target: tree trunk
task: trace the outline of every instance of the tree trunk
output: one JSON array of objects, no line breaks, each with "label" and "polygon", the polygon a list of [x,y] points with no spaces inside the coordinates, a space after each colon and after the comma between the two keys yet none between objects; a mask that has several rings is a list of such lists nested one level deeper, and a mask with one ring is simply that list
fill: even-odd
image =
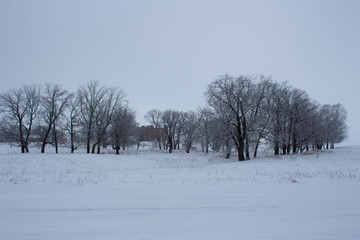
[{"label": "tree trunk", "polygon": [[47,141],[45,137],[42,142],[41,151],[41,153],[45,153],[45,149],[46,143]]},{"label": "tree trunk", "polygon": [[58,153],[58,142],[57,138],[56,129],[55,122],[53,126],[53,130],[55,145],[55,152]]},{"label": "tree trunk", "polygon": [[169,153],[172,153],[173,147],[173,143],[171,135],[170,137],[169,135],[168,139]]},{"label": "tree trunk", "polygon": [[287,149],[286,144],[282,144],[282,149],[283,155],[287,155],[286,154]]},{"label": "tree trunk", "polygon": [[93,144],[93,145],[91,153],[94,154],[95,153],[95,149],[97,145],[97,143]]},{"label": "tree trunk", "polygon": [[41,149],[41,153],[45,153],[45,147],[47,143],[47,140],[51,130],[51,124],[50,124],[47,129],[43,137],[42,145]]},{"label": "tree trunk", "polygon": [[180,139],[178,138],[176,142],[176,143],[175,150],[177,145],[177,150],[180,150]]},{"label": "tree trunk", "polygon": [[98,143],[97,148],[97,154],[100,154],[101,149],[100,144],[101,143]]},{"label": "tree trunk", "polygon": [[276,141],[275,140],[274,147],[274,155],[279,155],[279,143]]},{"label": "tree trunk", "polygon": [[238,160],[241,161],[245,160],[244,151],[244,149],[245,139],[241,137],[237,136],[233,136],[233,139],[237,149],[238,155]]},{"label": "tree trunk", "polygon": [[186,153],[189,153],[191,148],[192,143],[190,142],[192,141],[188,141],[186,144]]},{"label": "tree trunk", "polygon": [[26,149],[25,148],[25,143],[22,127],[22,121],[19,117],[19,120],[20,122],[18,127],[20,128],[18,129],[20,134],[20,141],[21,149],[21,153],[25,153]]},{"label": "tree trunk", "polygon": [[238,150],[238,159],[239,161],[243,161],[245,160],[244,153],[244,139],[241,139],[243,140],[239,143]]},{"label": "tree trunk", "polygon": [[231,152],[230,143],[230,139],[228,138],[225,143],[225,148],[226,154],[225,158],[230,158]]},{"label": "tree trunk", "polygon": [[25,153],[25,144],[24,140],[21,140],[21,153]]},{"label": "tree trunk", "polygon": [[74,135],[73,128],[71,125],[70,137],[71,151],[71,153],[74,153],[75,149],[74,142]]},{"label": "tree trunk", "polygon": [[89,128],[87,132],[87,153],[90,153],[91,145],[91,128]]},{"label": "tree trunk", "polygon": [[300,145],[299,148],[301,154],[302,152],[307,148]]},{"label": "tree trunk", "polygon": [[246,160],[250,160],[250,156],[249,147],[248,138],[246,135],[245,140],[245,148]]},{"label": "tree trunk", "polygon": [[204,145],[204,140],[202,136],[201,138],[201,144],[202,152],[205,152],[205,146],[204,148],[205,143]]},{"label": "tree trunk", "polygon": [[293,127],[292,128],[293,124],[293,120],[291,117],[290,122],[290,126],[288,128],[287,133],[288,137],[286,145],[286,154],[290,154],[291,150],[291,140],[293,133],[292,129]]},{"label": "tree trunk", "polygon": [[297,141],[295,136],[293,134],[292,141],[292,153],[295,154],[297,153]]},{"label": "tree trunk", "polygon": [[29,153],[29,150],[28,141],[25,141],[25,149],[26,153]]},{"label": "tree trunk", "polygon": [[207,127],[206,126],[205,135],[205,152],[208,153],[209,151],[209,139]]},{"label": "tree trunk", "polygon": [[87,142],[87,153],[90,153],[90,138],[88,135]]},{"label": "tree trunk", "polygon": [[253,157],[256,158],[259,145],[260,145],[260,141],[262,137],[260,133],[259,135],[256,142],[254,150],[254,154]]}]

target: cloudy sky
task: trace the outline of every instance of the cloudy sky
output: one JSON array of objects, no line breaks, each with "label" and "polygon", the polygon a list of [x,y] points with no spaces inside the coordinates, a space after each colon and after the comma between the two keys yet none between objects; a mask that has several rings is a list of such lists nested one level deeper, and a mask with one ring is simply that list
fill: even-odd
[{"label": "cloudy sky", "polygon": [[64,88],[73,91],[91,79],[98,80],[101,84],[117,86],[125,90],[131,107],[137,111],[139,122],[145,123],[143,117],[148,110],[173,108],[179,110],[194,110],[199,106],[205,105],[204,92],[207,85],[219,75],[226,73],[232,74],[271,75],[278,81],[288,80],[293,86],[303,89],[321,104],[341,103],[347,108],[350,136],[346,144],[360,144],[360,1],[354,0],[298,0],[212,1],[208,0],[156,1],[108,1],[76,0],[72,1],[32,0],[0,0],[0,73],[1,93],[26,83],[43,84],[47,82],[60,83]]}]

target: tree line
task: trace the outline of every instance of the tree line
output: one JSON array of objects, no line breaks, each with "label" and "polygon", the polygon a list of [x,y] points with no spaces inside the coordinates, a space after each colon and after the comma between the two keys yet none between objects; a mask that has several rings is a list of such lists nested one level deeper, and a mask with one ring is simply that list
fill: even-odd
[{"label": "tree line", "polygon": [[[263,140],[274,148],[274,155],[296,153],[311,149],[333,148],[334,144],[342,142],[347,137],[346,112],[345,108],[341,104],[329,105],[322,105],[311,99],[307,93],[301,89],[295,88],[286,82],[280,84],[266,76],[254,77],[241,75],[237,77],[227,75],[223,75],[211,83],[207,88],[206,94],[208,105],[222,124],[223,128],[222,132],[225,133],[225,146],[231,139],[238,153],[238,160],[250,159],[250,149],[253,149],[253,155],[255,158],[260,144]],[[227,149],[232,148],[227,145]]]},{"label": "tree line", "polygon": [[137,123],[135,119],[135,111],[130,109],[123,90],[113,87],[100,86],[99,82],[90,80],[87,84],[80,86],[76,92],[71,93],[63,89],[59,84],[47,84],[42,88],[36,85],[25,85],[21,88],[7,91],[6,93],[0,95],[0,111],[1,116],[0,129],[3,141],[19,143],[22,153],[29,153],[29,142],[40,145],[43,154],[48,144],[54,146],[57,154],[59,144],[66,144],[70,146],[72,154],[81,144],[85,145],[88,153],[100,153],[102,146],[106,146],[112,144],[118,153],[121,145],[123,146],[133,144],[131,137],[137,129]]},{"label": "tree line", "polygon": [[[207,86],[205,93],[207,105],[195,111],[184,112],[171,109],[162,111],[156,109],[148,111],[145,118],[152,127],[154,140],[160,149],[166,149],[170,153],[175,149],[183,148],[188,153],[196,146],[201,146],[202,152],[223,151],[228,159],[233,150],[237,151],[238,161],[249,159],[251,154],[255,158],[261,143],[272,146],[275,155],[297,153],[311,149],[333,148],[335,144],[343,141],[347,137],[346,110],[341,104],[329,105],[322,105],[311,99],[305,91],[295,88],[286,82],[279,83],[266,76],[249,76],[241,75],[236,77],[225,74],[217,78]],[[53,145],[58,153],[58,144],[69,145],[72,153],[81,145],[86,146],[87,153],[100,153],[102,147],[112,146],[118,155],[127,146],[139,144],[144,138],[144,130],[136,121],[135,111],[130,108],[123,89],[102,86],[96,81],[91,81],[79,87],[73,94],[56,84],[48,84],[44,87],[33,85],[27,85],[0,95],[0,111],[1,116],[0,129],[3,141],[15,142],[19,144],[22,153],[29,152],[29,143],[33,142],[39,145],[43,154],[48,144]]]}]

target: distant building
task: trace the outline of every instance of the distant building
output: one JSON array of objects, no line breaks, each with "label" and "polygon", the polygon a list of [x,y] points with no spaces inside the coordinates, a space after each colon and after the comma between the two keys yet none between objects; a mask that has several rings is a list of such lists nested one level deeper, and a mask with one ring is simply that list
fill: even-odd
[{"label": "distant building", "polygon": [[[156,136],[156,129],[151,125],[149,126],[142,126],[141,129],[143,141],[157,141]],[[159,131],[160,137],[162,141],[167,141],[167,137],[166,133],[165,128],[160,128]]]}]

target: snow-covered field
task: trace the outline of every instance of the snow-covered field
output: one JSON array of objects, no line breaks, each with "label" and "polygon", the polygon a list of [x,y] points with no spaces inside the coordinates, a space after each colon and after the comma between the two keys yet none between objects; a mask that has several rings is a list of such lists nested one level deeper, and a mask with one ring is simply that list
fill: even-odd
[{"label": "snow-covered field", "polygon": [[237,162],[235,157],[229,160],[216,154],[190,153],[177,152],[173,154],[156,151],[131,151],[119,156],[112,154],[90,155],[82,153],[41,154],[34,148],[30,154],[19,154],[18,150],[1,144],[0,149],[0,239],[198,239],[342,239],[360,239],[360,147],[343,147],[330,151],[316,152],[296,156],[270,157],[241,162]]}]

